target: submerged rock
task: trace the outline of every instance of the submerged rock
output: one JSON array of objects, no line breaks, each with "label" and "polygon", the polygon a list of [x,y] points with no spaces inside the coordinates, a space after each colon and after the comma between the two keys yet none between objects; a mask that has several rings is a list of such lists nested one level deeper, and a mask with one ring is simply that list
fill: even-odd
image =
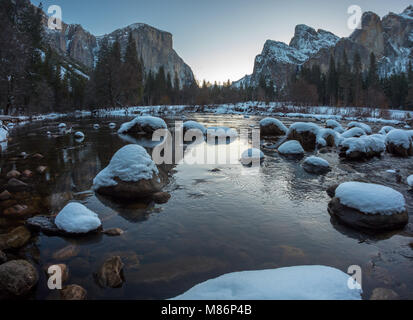
[{"label": "submerged rock", "polygon": [[171,198],[171,195],[169,193],[165,192],[158,192],[154,194],[153,195],[153,201],[157,204],[164,204],[168,202]]},{"label": "submerged rock", "polygon": [[124,232],[122,229],[118,228],[114,228],[112,229],[105,230],[102,232],[106,235],[111,236],[119,236],[125,233]]},{"label": "submerged rock", "polygon": [[74,301],[78,300],[85,300],[87,296],[87,291],[82,287],[78,285],[69,285],[64,288],[60,291],[61,299],[64,300]]},{"label": "submerged rock", "polygon": [[152,159],[145,149],[138,145],[128,145],[119,150],[113,157],[109,165],[96,176],[93,183],[93,188],[97,193],[115,198],[126,199],[151,199],[154,194],[161,191],[164,185],[160,177],[160,172]]},{"label": "submerged rock", "polygon": [[348,226],[357,228],[379,230],[391,230],[403,228],[408,222],[408,216],[405,199],[402,194],[390,188],[379,185],[356,182],[348,182],[340,185],[335,191],[335,196],[329,204],[328,209],[329,213]]},{"label": "submerged rock", "polygon": [[78,255],[80,251],[80,248],[77,246],[73,245],[69,245],[61,249],[53,254],[53,259],[57,260],[58,261],[64,261],[74,257]]},{"label": "submerged rock", "polygon": [[400,298],[398,294],[394,291],[390,289],[384,288],[376,288],[375,290],[374,288],[372,295],[371,294],[370,300],[399,300]]},{"label": "submerged rock", "polygon": [[64,283],[68,281],[69,277],[69,267],[65,264],[50,264],[44,267],[45,274],[46,273],[47,278],[48,277],[50,276],[49,272],[49,268],[52,267],[59,267],[61,271],[62,281],[62,283]]},{"label": "submerged rock", "polygon": [[37,270],[28,262],[24,260],[13,260],[0,265],[0,298],[13,298],[22,297],[29,293],[36,284],[37,284],[39,277]]},{"label": "submerged rock", "polygon": [[21,174],[20,172],[16,170],[11,170],[13,171],[8,172],[6,176],[7,179],[18,178],[22,175]]},{"label": "submerged rock", "polygon": [[103,287],[117,288],[122,286],[123,282],[122,270],[124,266],[123,262],[119,256],[115,256],[105,261],[96,275],[97,280],[99,285]]}]

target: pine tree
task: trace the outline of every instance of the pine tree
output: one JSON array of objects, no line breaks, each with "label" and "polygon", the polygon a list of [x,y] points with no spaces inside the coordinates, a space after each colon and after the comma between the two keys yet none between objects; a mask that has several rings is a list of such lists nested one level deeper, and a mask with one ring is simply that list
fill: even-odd
[{"label": "pine tree", "polygon": [[143,73],[142,66],[138,57],[136,43],[132,36],[132,33],[129,33],[128,43],[126,49],[124,58],[124,62],[122,68],[122,82],[121,80],[123,96],[122,102],[128,105],[138,105],[142,102],[143,92]]}]

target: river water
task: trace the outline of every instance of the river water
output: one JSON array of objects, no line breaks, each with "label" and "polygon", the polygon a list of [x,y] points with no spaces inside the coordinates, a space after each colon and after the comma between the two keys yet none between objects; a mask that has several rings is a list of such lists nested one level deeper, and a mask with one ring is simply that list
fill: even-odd
[{"label": "river water", "polygon": [[[71,274],[68,283],[81,285],[87,290],[89,299],[166,299],[179,295],[199,283],[229,272],[266,269],[299,265],[327,265],[345,271],[354,264],[362,267],[364,298],[368,299],[373,289],[378,287],[391,288],[403,298],[413,298],[413,250],[409,244],[413,242],[410,224],[404,231],[382,234],[364,234],[345,227],[332,220],[326,209],[330,200],[325,191],[332,184],[356,179],[388,185],[402,192],[407,199],[409,211],[413,213],[413,194],[408,192],[405,184],[398,183],[394,175],[385,171],[389,169],[401,169],[402,174],[413,173],[412,159],[399,159],[388,156],[363,163],[348,163],[340,161],[336,152],[318,154],[329,161],[333,168],[329,174],[320,176],[305,173],[299,160],[291,160],[280,157],[272,147],[262,148],[267,158],[259,170],[245,168],[238,161],[228,165],[198,165],[180,164],[169,168],[170,180],[165,189],[173,198],[165,205],[149,205],[134,203],[119,205],[97,195],[91,190],[94,177],[107,165],[115,152],[133,141],[123,139],[107,125],[113,121],[118,127],[129,118],[106,118],[69,118],[62,120],[75,131],[82,131],[86,137],[83,142],[75,141],[73,134],[59,135],[56,121],[36,122],[14,129],[11,140],[1,156],[2,173],[15,168],[21,171],[43,165],[48,167],[47,174],[33,178],[34,191],[22,197],[22,201],[37,207],[42,214],[55,214],[71,200],[79,201],[98,214],[105,229],[120,228],[126,232],[120,237],[97,236],[75,239],[39,235],[33,238],[30,244],[18,253],[29,259],[41,270],[50,263],[67,263]],[[119,254],[125,264],[123,271],[125,282],[120,289],[100,289],[94,278],[94,274],[106,258]],[[209,127],[224,126],[238,130],[255,128],[261,118],[255,117],[192,114],[187,116]],[[48,291],[45,272],[41,271],[41,278],[33,296],[34,299],[55,299],[57,293]],[[76,253],[71,257],[55,259],[54,253],[72,244]],[[17,156],[22,152],[43,154],[43,160],[22,159]],[[3,220],[0,230],[11,227]],[[171,127],[177,119],[165,119]],[[147,141],[141,140],[136,142],[148,147]],[[92,128],[95,123],[100,123],[100,130]],[[288,126],[293,120],[281,119]],[[277,141],[263,141],[263,143],[277,143]],[[46,131],[51,131],[53,136],[47,136]]]}]

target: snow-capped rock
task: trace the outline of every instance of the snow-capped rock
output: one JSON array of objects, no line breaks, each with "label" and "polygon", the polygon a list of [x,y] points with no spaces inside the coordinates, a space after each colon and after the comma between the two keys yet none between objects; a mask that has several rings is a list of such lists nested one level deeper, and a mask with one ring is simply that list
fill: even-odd
[{"label": "snow-capped rock", "polygon": [[350,129],[341,134],[341,137],[345,139],[349,138],[353,138],[355,137],[357,138],[365,135],[366,134],[364,130],[358,127],[354,127]]},{"label": "snow-capped rock", "polygon": [[68,233],[77,234],[83,234],[95,231],[101,227],[101,222],[97,214],[93,212],[80,203],[72,202],[65,206],[58,214],[55,219],[55,223],[58,228]]},{"label": "snow-capped rock", "polygon": [[118,129],[118,134],[143,134],[152,135],[156,130],[163,129],[167,129],[167,125],[163,119],[155,117],[149,116],[139,116],[129,122],[122,124],[119,130]]},{"label": "snow-capped rock", "polygon": [[371,158],[376,156],[379,157],[386,149],[384,138],[379,135],[374,135],[370,136],[363,136],[359,138],[349,138],[345,139],[340,142],[340,157],[346,158],[352,160],[362,160]]},{"label": "snow-capped rock", "polygon": [[373,229],[381,229],[386,230],[402,228],[408,223],[408,215],[406,207],[406,201],[403,195],[394,189],[385,186],[374,184],[370,184],[358,182],[348,182],[340,185],[335,192],[335,196],[329,205],[329,213],[334,216],[344,223],[354,227]]},{"label": "snow-capped rock", "polygon": [[74,135],[76,139],[84,139],[85,137],[84,133],[79,131],[74,134]]},{"label": "snow-capped rock", "polygon": [[351,289],[348,284],[351,280],[350,276],[339,270],[330,267],[322,266],[298,266],[294,267],[284,268],[270,270],[239,272],[224,275],[215,279],[209,280],[194,287],[182,295],[171,300],[361,300],[361,289]]},{"label": "snow-capped rock", "polygon": [[288,130],[286,126],[279,120],[274,118],[266,118],[260,121],[260,125],[261,135],[264,136],[282,136],[287,134]]},{"label": "snow-capped rock", "polygon": [[394,129],[387,134],[385,140],[387,151],[388,152],[395,155],[405,157],[409,156],[413,156],[413,151],[412,138],[408,131],[398,129]]},{"label": "snow-capped rock", "polygon": [[335,120],[329,119],[326,123],[326,128],[332,129],[336,131],[341,134],[345,131],[344,130],[341,124]]},{"label": "snow-capped rock", "polygon": [[278,148],[278,152],[283,155],[290,156],[303,156],[305,152],[303,148],[300,143],[300,142],[293,140],[291,140],[284,143]]},{"label": "snow-capped rock", "polygon": [[287,140],[295,140],[299,141],[303,148],[307,151],[314,151],[316,147],[317,141],[317,136],[320,131],[320,127],[314,123],[308,122],[298,122],[291,125],[288,131],[287,136]]},{"label": "snow-capped rock", "polygon": [[163,184],[160,178],[158,168],[145,149],[138,145],[127,145],[119,150],[112,158],[108,166],[97,175],[93,182],[93,190],[101,194],[116,198],[127,199],[145,199],[149,198],[155,193],[161,191]]}]

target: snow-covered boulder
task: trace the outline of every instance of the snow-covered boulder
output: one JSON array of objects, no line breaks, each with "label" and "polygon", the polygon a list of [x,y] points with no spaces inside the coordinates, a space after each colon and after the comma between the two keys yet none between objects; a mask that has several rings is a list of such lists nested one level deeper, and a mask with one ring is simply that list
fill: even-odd
[{"label": "snow-covered boulder", "polygon": [[139,134],[152,135],[156,131],[160,129],[167,129],[167,125],[163,119],[157,117],[147,116],[139,116],[129,122],[122,124],[118,132],[120,134]]},{"label": "snow-covered boulder", "polygon": [[329,165],[328,161],[325,160],[321,158],[313,156],[306,158],[303,163],[302,166],[304,170],[310,173],[321,174],[327,173],[330,169],[330,165]]},{"label": "snow-covered boulder", "polygon": [[379,132],[379,134],[383,135],[387,135],[390,131],[394,130],[395,128],[391,126],[384,126]]},{"label": "snow-covered boulder", "polygon": [[64,129],[68,126],[64,123],[60,123],[58,126],[59,129]]},{"label": "snow-covered boulder", "polygon": [[352,279],[349,275],[337,269],[324,266],[295,266],[297,267],[282,268],[270,270],[239,272],[224,275],[215,279],[209,280],[194,287],[182,295],[171,300],[361,300],[361,295],[362,291],[356,287],[353,289],[348,285]]},{"label": "snow-covered boulder", "polygon": [[286,156],[301,157],[304,155],[305,151],[299,142],[295,140],[291,140],[284,143],[278,148],[278,152],[282,155]]},{"label": "snow-covered boulder", "polygon": [[413,156],[413,151],[412,138],[407,131],[398,129],[394,129],[387,134],[385,139],[387,151],[388,152],[394,155],[405,157],[409,156]]},{"label": "snow-covered boulder", "polygon": [[365,131],[363,129],[356,127],[355,127],[346,131],[341,135],[343,139],[352,138],[357,138],[366,135]]},{"label": "snow-covered boulder", "polygon": [[95,177],[93,184],[93,189],[100,194],[116,198],[125,199],[149,199],[155,193],[160,192],[164,184],[161,180],[159,171],[155,163],[145,149],[138,145],[127,145],[118,151],[111,160],[108,166]]},{"label": "snow-covered boulder", "polygon": [[195,121],[186,121],[183,125],[183,129],[184,135],[185,135],[187,131],[192,130],[196,130],[200,132],[202,132],[203,135],[205,135],[207,130],[206,127],[199,123]]},{"label": "snow-covered boulder", "polygon": [[364,123],[358,122],[351,122],[348,124],[348,128],[350,129],[355,128],[359,128],[361,129],[368,135],[372,134],[372,130],[370,126]]},{"label": "snow-covered boulder", "polygon": [[335,191],[335,196],[330,203],[328,209],[330,214],[342,222],[352,227],[365,229],[388,230],[403,228],[408,222],[408,216],[405,199],[403,195],[394,189],[380,185],[357,182],[348,182],[340,185]]},{"label": "snow-covered boulder", "polygon": [[334,147],[338,146],[341,140],[341,138],[340,134],[336,131],[332,129],[330,129],[320,128],[320,129],[317,134],[316,140],[317,144],[317,147],[321,148],[324,147]]},{"label": "snow-covered boulder", "polygon": [[57,227],[67,233],[74,234],[84,234],[95,231],[101,228],[102,223],[97,214],[93,212],[80,203],[72,202],[65,206],[55,218],[55,223]]},{"label": "snow-covered boulder", "polygon": [[380,157],[385,150],[386,149],[384,140],[384,136],[378,135],[372,135],[370,136],[363,136],[359,138],[350,138],[342,140],[340,144],[340,150],[339,157],[346,158],[352,160],[360,160],[369,159],[376,156]]},{"label": "snow-covered boulder", "polygon": [[260,125],[261,135],[264,136],[272,137],[283,136],[287,134],[288,130],[286,126],[279,120],[274,118],[266,118],[260,121]]},{"label": "snow-covered boulder", "polygon": [[258,164],[264,161],[265,157],[264,153],[260,150],[255,148],[252,148],[247,150],[242,153],[240,161],[243,165],[248,166],[255,164]]},{"label": "snow-covered boulder", "polygon": [[100,125],[98,124],[94,124],[93,127],[96,131],[97,130],[100,128]]},{"label": "snow-covered boulder", "polygon": [[345,131],[340,123],[335,120],[329,119],[331,120],[327,120],[326,124],[326,128],[331,129],[341,134],[342,133]]},{"label": "snow-covered boulder", "polygon": [[117,124],[116,126],[116,123],[110,123],[109,126],[110,129],[112,129],[116,128]]},{"label": "snow-covered boulder", "polygon": [[79,131],[74,134],[74,135],[76,139],[84,139],[85,137],[84,133]]},{"label": "snow-covered boulder", "polygon": [[314,151],[316,147],[317,137],[320,130],[319,126],[313,123],[309,122],[298,122],[291,125],[288,131],[287,140],[294,140],[299,141],[305,151]]}]

